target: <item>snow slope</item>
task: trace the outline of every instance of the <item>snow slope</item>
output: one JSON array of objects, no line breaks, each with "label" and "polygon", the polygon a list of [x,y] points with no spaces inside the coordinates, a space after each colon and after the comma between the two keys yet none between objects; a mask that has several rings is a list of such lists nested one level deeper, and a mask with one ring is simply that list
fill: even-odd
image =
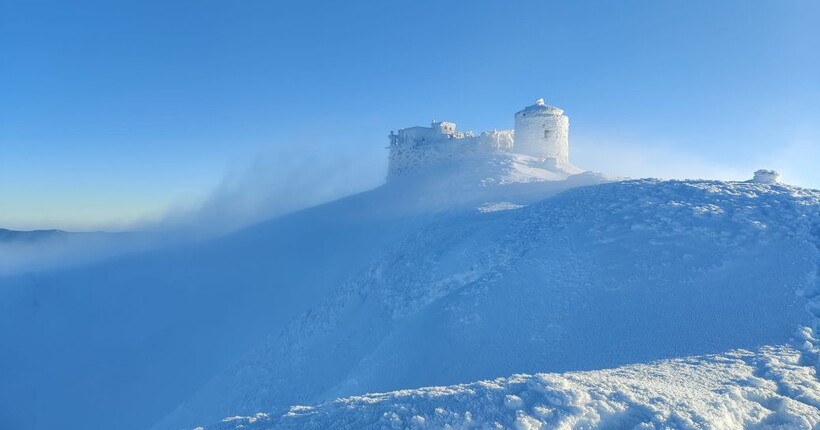
[{"label": "snow slope", "polygon": [[[181,428],[218,421],[221,417],[279,410],[293,404],[313,404],[364,393],[463,383],[512,375],[597,369],[707,354],[723,354],[728,369],[708,368],[713,358],[694,358],[699,365],[688,375],[711,381],[703,390],[684,394],[699,397],[713,391],[714,402],[722,402],[723,390],[733,388],[789,405],[784,420],[818,407],[813,399],[806,407],[780,397],[799,397],[765,382],[761,392],[736,378],[762,368],[748,360],[795,361],[794,352],[774,345],[788,344],[801,326],[816,331],[820,289],[817,274],[820,238],[820,192],[788,186],[745,182],[637,180],[578,188],[527,205],[508,201],[492,201],[440,215],[382,253],[284,330],[274,332],[251,352],[218,375],[158,425],[157,429]],[[611,372],[629,374],[638,368],[649,374],[668,373],[644,379],[658,391],[677,383],[678,360],[648,368],[626,367]],[[351,415],[394,412],[404,401],[400,392],[376,408],[353,401]],[[336,402],[317,409],[332,419],[348,419]],[[815,379],[816,358],[807,358],[810,366],[797,372],[805,382]],[[737,403],[736,419],[746,411],[761,411],[753,400]],[[619,392],[603,387],[602,404],[618,403]],[[681,397],[671,394],[659,401],[672,411]],[[595,385],[591,382],[568,391],[581,393]],[[808,397],[816,398],[817,385],[807,385]],[[590,381],[609,378],[606,373],[592,373]],[[504,392],[517,383],[500,381]],[[310,423],[310,418],[295,417],[293,423]],[[696,404],[690,416],[706,413]],[[577,379],[574,373],[555,378]],[[741,349],[762,353],[728,352]]]},{"label": "snow slope", "polygon": [[364,428],[426,429],[430,428],[477,429],[509,428],[520,429],[556,428],[649,429],[814,428],[820,425],[820,386],[815,369],[800,362],[805,353],[788,347],[763,347],[756,351],[737,350],[718,355],[701,356],[630,365],[615,369],[557,374],[516,375],[511,377],[454,386],[407,390],[345,398],[315,406],[295,406],[283,411],[225,418],[221,422],[207,426],[206,430],[230,430]]},{"label": "snow slope", "polygon": [[[615,182],[594,173],[571,175],[541,169],[532,157],[509,154],[487,154],[443,168],[397,179],[377,189],[278,218],[215,240],[126,255],[79,267],[0,278],[0,429],[177,429],[218,422],[225,416],[248,415],[216,426],[321,427],[336,423],[409,426],[477,423],[478,427],[538,424],[620,428],[622,423],[701,428],[787,424],[804,429],[817,423],[817,318],[820,314],[820,192],[782,185],[745,182],[640,180]],[[454,386],[348,398],[366,394],[444,385]]]},{"label": "snow slope", "polygon": [[146,429],[187,400],[202,386],[262,342],[268,334],[282,332],[311,309],[317,308],[330,294],[428,224],[502,196],[509,205],[525,205],[571,187],[604,182],[603,176],[587,174],[570,177],[540,169],[530,157],[505,154],[468,160],[449,169],[396,181],[377,189],[262,223],[225,237],[204,242],[117,256],[106,261],[55,270],[0,277],[0,428],[29,429],[75,428],[82,429]]}]

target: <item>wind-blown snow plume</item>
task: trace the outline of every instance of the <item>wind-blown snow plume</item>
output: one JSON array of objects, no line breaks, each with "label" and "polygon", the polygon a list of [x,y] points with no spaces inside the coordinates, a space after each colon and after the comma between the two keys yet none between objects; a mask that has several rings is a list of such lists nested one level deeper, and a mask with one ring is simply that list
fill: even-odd
[{"label": "wind-blown snow plume", "polygon": [[228,170],[218,186],[199,204],[192,207],[174,209],[162,220],[155,224],[154,228],[204,236],[219,235],[264,220],[330,201],[377,186],[384,180],[386,166],[382,160],[383,154],[370,158],[357,154],[340,154],[334,150],[334,156],[318,147],[289,145],[271,148],[258,153],[248,161]]},{"label": "wind-blown snow plume", "polygon": [[317,146],[305,145],[299,147],[291,145],[269,148],[227,170],[218,186],[198,204],[180,204],[158,219],[146,219],[125,227],[132,231],[126,234],[101,232],[75,233],[58,231],[38,232],[22,232],[14,238],[0,236],[0,276],[30,271],[51,269],[92,262],[122,253],[183,243],[187,241],[218,236],[264,220],[337,199],[341,197],[375,187],[383,182],[386,170],[382,154],[377,152],[368,158],[367,154],[344,154],[334,151],[335,156]]}]

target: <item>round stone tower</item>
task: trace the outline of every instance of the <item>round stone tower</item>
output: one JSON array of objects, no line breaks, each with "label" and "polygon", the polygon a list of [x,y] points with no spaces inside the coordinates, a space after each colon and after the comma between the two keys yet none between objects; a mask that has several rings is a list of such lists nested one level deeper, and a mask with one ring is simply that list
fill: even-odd
[{"label": "round stone tower", "polygon": [[569,121],[567,116],[563,115],[562,109],[546,105],[543,98],[535,100],[535,104],[527,107],[515,114],[514,145],[513,152],[534,156],[544,160],[549,165],[556,168],[569,165],[568,152],[568,133]]}]

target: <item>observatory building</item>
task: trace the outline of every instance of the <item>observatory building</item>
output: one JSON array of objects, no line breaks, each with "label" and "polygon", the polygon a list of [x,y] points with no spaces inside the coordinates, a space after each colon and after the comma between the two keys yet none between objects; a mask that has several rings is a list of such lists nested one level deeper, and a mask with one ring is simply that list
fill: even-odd
[{"label": "observatory building", "polygon": [[543,99],[539,97],[534,104],[523,109],[515,114],[514,143],[513,152],[534,156],[557,168],[569,163],[568,148],[568,138],[569,118],[563,114],[563,109],[546,105]]},{"label": "observatory building", "polygon": [[465,132],[457,131],[455,122],[433,121],[430,127],[415,126],[390,132],[389,161],[388,178],[407,175],[421,170],[426,167],[459,160],[481,153],[500,151],[530,156],[545,169],[568,173],[578,171],[569,161],[568,140],[569,120],[562,109],[544,104],[544,99],[538,98],[533,105],[526,107],[514,115],[514,129],[486,131],[476,135],[469,131]]}]

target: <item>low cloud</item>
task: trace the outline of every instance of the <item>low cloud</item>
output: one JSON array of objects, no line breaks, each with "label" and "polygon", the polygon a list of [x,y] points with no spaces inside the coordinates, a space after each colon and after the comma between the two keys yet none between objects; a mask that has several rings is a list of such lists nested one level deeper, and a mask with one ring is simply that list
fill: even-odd
[{"label": "low cloud", "polygon": [[0,230],[0,276],[72,266],[91,262],[116,255],[151,248],[161,243],[159,236],[148,233],[72,233],[60,231],[35,231],[13,232],[6,230]]},{"label": "low cloud", "polygon": [[56,231],[12,232],[0,235],[0,276],[85,264],[120,254],[165,246],[190,240],[204,239],[228,233],[248,225],[373,188],[383,183],[386,172],[386,155],[379,150],[369,154],[346,153],[337,149],[333,151],[314,146],[294,146],[269,148],[228,169],[218,186],[198,203],[181,203],[159,218],[145,219],[124,227],[129,233],[71,233]]}]

